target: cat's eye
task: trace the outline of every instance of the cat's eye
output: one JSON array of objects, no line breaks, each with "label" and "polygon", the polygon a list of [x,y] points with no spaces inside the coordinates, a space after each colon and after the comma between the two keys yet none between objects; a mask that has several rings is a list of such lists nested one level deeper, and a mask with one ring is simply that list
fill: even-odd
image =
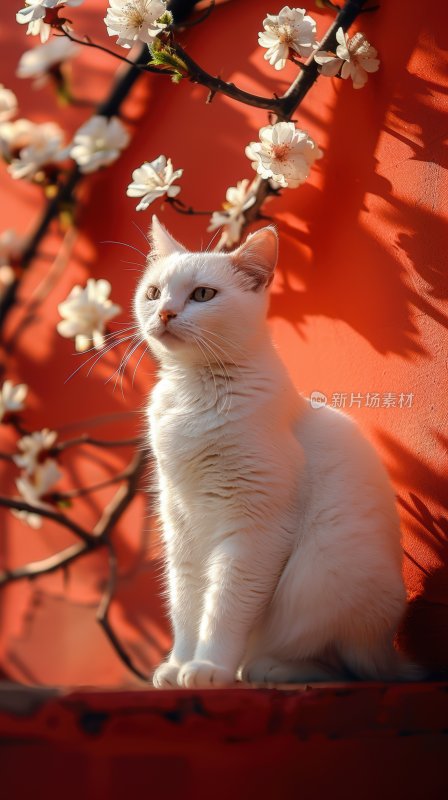
[{"label": "cat's eye", "polygon": [[146,296],[148,300],[156,300],[160,298],[161,293],[159,288],[155,286],[149,286],[146,292]]},{"label": "cat's eye", "polygon": [[193,300],[197,302],[206,302],[212,299],[217,294],[217,290],[212,288],[204,287],[197,287],[193,292],[190,297]]}]

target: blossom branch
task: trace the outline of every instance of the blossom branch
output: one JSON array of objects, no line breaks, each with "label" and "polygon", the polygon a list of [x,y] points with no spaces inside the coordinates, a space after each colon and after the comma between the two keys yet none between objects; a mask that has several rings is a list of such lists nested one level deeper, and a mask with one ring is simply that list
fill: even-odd
[{"label": "blossom branch", "polygon": [[[73,204],[75,190],[83,175],[76,164],[69,172],[65,181],[58,189],[57,194],[48,202],[34,231],[22,255],[21,266],[22,270],[27,269],[37,253],[40,244],[54,219],[58,217],[62,207],[67,204]],[[148,61],[148,50],[145,44],[141,49],[134,62],[130,62],[129,67],[123,75],[118,78],[106,100],[97,106],[96,115],[110,117],[118,113],[131,88],[141,75],[141,66]],[[0,301],[0,328],[4,322],[9,311],[15,302],[19,285],[20,279],[16,278],[5,291]]]},{"label": "blossom branch", "polygon": [[207,72],[192,58],[188,54],[177,42],[173,46],[174,53],[186,64],[188,72],[185,76],[190,82],[200,84],[208,88],[213,95],[220,93],[230,97],[235,100],[244,104],[274,112],[280,112],[280,107],[281,99],[274,95],[271,97],[259,96],[241,89],[234,84],[225,81],[219,77],[215,77]]},{"label": "blossom branch", "polygon": [[[305,64],[306,69],[302,70],[285,93],[279,100],[281,108],[277,121],[289,121],[295,111],[319,76],[319,67],[312,54]],[[321,50],[333,50],[337,44],[336,36],[337,29],[341,28],[346,32],[361,12],[368,0],[347,0],[322,40],[319,46]]]},{"label": "blossom branch", "polygon": [[66,28],[62,28],[60,33],[74,43],[82,46],[87,47],[101,51],[114,58],[131,66],[136,69],[146,72],[151,72],[159,74],[167,74],[166,71],[162,70],[147,63],[149,56],[149,52],[147,47],[143,48],[145,52],[146,57],[142,63],[129,59],[113,50],[92,40],[87,36],[81,39],[74,36]]},{"label": "blossom branch", "polygon": [[100,602],[97,613],[97,619],[117,655],[127,668],[142,681],[149,682],[149,676],[143,673],[135,664],[121,643],[110,622],[109,611],[115,593],[117,580],[117,561],[115,551],[110,538],[116,525],[138,492],[141,478],[147,463],[148,454],[144,451],[138,451],[127,468],[116,480],[125,480],[125,485],[120,487],[103,513],[92,534],[88,533],[61,514],[0,497],[0,505],[39,514],[56,521],[69,528],[81,538],[83,542],[67,548],[47,558],[21,566],[13,570],[0,571],[0,588],[10,583],[23,579],[31,580],[41,575],[48,574],[68,566],[85,555],[106,546],[109,554],[109,574],[107,587]]},{"label": "blossom branch", "polygon": [[[276,122],[289,121],[319,76],[318,65],[312,54],[309,58],[300,72],[289,88],[279,100],[281,107],[280,113],[277,113]],[[325,35],[320,45],[321,50],[331,50],[336,44],[336,33],[339,27],[346,31],[362,11],[368,0],[347,0]],[[244,212],[242,230],[246,229],[249,224],[262,217],[260,212],[267,197],[278,192],[271,187],[270,180],[257,176],[253,182],[252,188],[256,201]]]}]

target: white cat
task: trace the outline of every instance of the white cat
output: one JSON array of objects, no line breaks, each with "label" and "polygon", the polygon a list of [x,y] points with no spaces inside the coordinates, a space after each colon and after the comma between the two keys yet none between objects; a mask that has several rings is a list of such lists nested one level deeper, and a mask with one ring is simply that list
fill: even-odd
[{"label": "white cat", "polygon": [[271,226],[258,231],[232,253],[188,253],[154,217],[152,229],[153,251],[135,297],[135,311],[143,334],[160,365],[159,380],[152,393],[148,409],[150,440],[157,467],[169,602],[174,639],[171,656],[154,671],[154,686],[210,687],[231,685],[237,677],[256,682],[303,682],[352,678],[391,679],[405,678],[410,669],[396,653],[391,642],[405,607],[399,525],[392,488],[377,455],[348,416],[325,406],[316,410],[297,393],[272,343],[266,319],[268,292],[277,259],[277,234]]}]

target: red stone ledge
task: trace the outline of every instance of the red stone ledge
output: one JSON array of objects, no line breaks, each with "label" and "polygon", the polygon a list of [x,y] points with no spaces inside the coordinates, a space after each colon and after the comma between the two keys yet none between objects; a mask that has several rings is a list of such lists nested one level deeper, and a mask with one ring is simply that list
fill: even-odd
[{"label": "red stone ledge", "polygon": [[242,688],[200,691],[159,691],[149,690],[122,692],[78,690],[70,692],[0,685],[0,777],[3,797],[20,800],[25,797],[97,800],[129,798],[220,798],[268,798],[385,800],[389,799],[429,800],[448,797],[448,683],[395,684],[359,683],[320,687]]}]

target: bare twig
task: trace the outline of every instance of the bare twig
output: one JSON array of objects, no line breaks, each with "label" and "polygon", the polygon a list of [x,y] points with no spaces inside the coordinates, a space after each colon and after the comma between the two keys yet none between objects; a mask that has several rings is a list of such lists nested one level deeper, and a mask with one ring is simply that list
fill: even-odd
[{"label": "bare twig", "polygon": [[39,575],[45,574],[66,566],[80,557],[107,544],[115,526],[136,495],[147,461],[147,453],[138,451],[127,467],[114,481],[126,481],[126,485],[119,488],[110,503],[104,511],[93,532],[90,534],[64,515],[47,509],[39,508],[23,502],[0,496],[0,506],[21,510],[51,519],[66,527],[82,539],[83,544],[74,545],[46,559],[21,566],[14,570],[6,570],[0,573],[0,587],[14,581],[26,578],[31,579]]},{"label": "bare twig", "polygon": [[11,352],[24,329],[34,321],[38,309],[55,285],[66,266],[70,257],[76,239],[77,231],[75,227],[70,227],[65,234],[61,247],[56,256],[50,268],[31,296],[29,303],[26,310],[26,316],[23,317],[10,337],[5,344],[5,351]]},{"label": "bare twig", "polygon": [[75,544],[67,548],[62,551],[42,560],[26,564],[15,569],[0,571],[0,588],[5,585],[25,578],[31,580],[41,575],[48,574],[66,567],[74,561],[100,547],[105,546],[105,543],[98,540],[92,540],[92,545],[82,544]]},{"label": "bare twig", "polygon": [[101,439],[97,439],[87,434],[83,434],[78,437],[56,444],[51,450],[51,454],[57,454],[63,452],[68,449],[76,446],[87,445],[103,448],[129,447],[138,445],[140,441],[139,439],[135,437],[127,439],[111,440]]},{"label": "bare twig", "polygon": [[172,25],[173,29],[182,29],[194,27],[204,22],[211,14],[215,7],[215,0],[211,0],[210,4],[208,6],[200,16],[195,19],[182,22]]},{"label": "bare twig", "polygon": [[181,214],[188,215],[202,215],[211,216],[212,211],[202,210],[196,210],[191,206],[189,206],[184,203],[176,198],[169,198],[167,197],[164,202],[168,204],[176,211]]},{"label": "bare twig", "polygon": [[104,541],[108,537],[117,522],[134,498],[138,490],[139,483],[142,476],[148,460],[148,453],[143,450],[139,450],[134,456],[128,468],[128,472],[126,485],[120,487],[112,500],[106,508],[94,529],[94,535],[101,537]]},{"label": "bare twig", "polygon": [[15,500],[11,498],[0,496],[0,506],[41,516],[53,521],[68,529],[89,546],[92,544],[94,537],[80,526],[76,523],[60,512],[45,508],[35,506],[20,500]]},{"label": "bare twig", "polygon": [[131,672],[138,678],[146,683],[150,680],[149,676],[141,671],[134,663],[131,657],[120,641],[111,624],[109,617],[110,607],[115,593],[117,580],[117,560],[115,551],[111,542],[107,543],[109,559],[109,573],[108,582],[97,611],[97,620],[102,628],[114,650],[120,659]]}]

